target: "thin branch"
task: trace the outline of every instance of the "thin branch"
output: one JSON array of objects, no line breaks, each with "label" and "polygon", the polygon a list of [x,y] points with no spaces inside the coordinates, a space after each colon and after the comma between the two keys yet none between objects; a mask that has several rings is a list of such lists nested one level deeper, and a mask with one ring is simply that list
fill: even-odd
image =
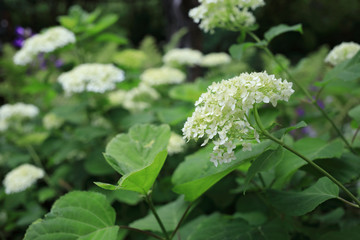
[{"label": "thin branch", "polygon": [[172,233],[170,237],[170,239],[174,239],[173,238],[180,227],[182,223],[185,219],[190,209],[191,209],[192,203],[190,203],[183,214],[177,225],[175,229]]},{"label": "thin branch", "polygon": [[120,229],[124,229],[132,231],[141,233],[152,237],[157,239],[164,240],[162,237],[153,233],[148,231],[144,231],[139,229],[126,226],[122,225],[119,226]]}]

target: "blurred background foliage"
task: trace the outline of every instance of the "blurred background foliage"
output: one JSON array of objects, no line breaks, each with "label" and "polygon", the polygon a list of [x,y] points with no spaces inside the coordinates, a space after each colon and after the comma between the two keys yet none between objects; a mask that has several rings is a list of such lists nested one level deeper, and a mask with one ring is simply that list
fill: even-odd
[{"label": "blurred background foliage", "polygon": [[[102,0],[53,0],[49,1],[41,0],[0,0],[0,19],[1,23],[0,38],[1,43],[13,41],[15,37],[15,26],[31,27],[36,33],[41,29],[58,24],[56,16],[65,15],[70,7],[74,5],[79,5],[84,9],[90,12],[97,8],[101,9],[103,13],[114,13],[120,18],[113,28],[122,33],[129,39],[136,47],[146,35],[154,36],[158,44],[163,44],[169,40],[172,34],[184,26],[189,27],[184,39],[190,36],[191,40],[179,42],[185,46],[200,49],[205,52],[216,51],[225,51],[236,41],[237,33],[217,30],[215,34],[205,34],[193,28],[198,28],[187,16],[187,11],[198,4],[196,0]],[[343,41],[349,41],[360,42],[360,0],[294,0],[290,1],[284,0],[266,0],[266,7],[257,10],[257,21],[259,25],[258,33],[261,35],[272,26],[282,23],[290,25],[302,22],[304,30],[304,35],[300,36],[296,33],[283,37],[278,38],[272,43],[271,47],[275,52],[285,54],[294,62],[309,53],[317,50],[321,45],[328,44],[332,47]]]}]

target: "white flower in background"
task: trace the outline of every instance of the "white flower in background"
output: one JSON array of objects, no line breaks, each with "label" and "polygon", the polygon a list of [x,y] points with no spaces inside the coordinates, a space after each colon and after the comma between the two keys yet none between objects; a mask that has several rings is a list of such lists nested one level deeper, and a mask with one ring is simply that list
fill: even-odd
[{"label": "white flower in background", "polygon": [[204,138],[203,146],[211,139],[215,145],[212,152],[211,160],[216,166],[223,163],[227,163],[235,159],[234,151],[235,147],[234,141],[239,140],[243,142],[243,150],[247,151],[251,150],[251,144],[245,141],[250,139],[259,141],[259,136],[255,129],[251,126],[247,119],[249,112],[255,103],[272,103],[273,107],[277,105],[277,101],[282,100],[287,101],[294,91],[292,88],[292,83],[285,80],[276,79],[274,75],[269,75],[265,72],[258,73],[244,73],[239,76],[213,84],[208,87],[208,91],[202,94],[199,99],[195,104],[196,108],[192,116],[188,118],[182,130],[186,140]]},{"label": "white flower in background", "polygon": [[53,113],[47,113],[43,118],[43,123],[44,127],[48,130],[54,129],[58,129],[64,123],[64,119],[60,117]]},{"label": "white flower in background", "polygon": [[39,110],[36,106],[29,104],[19,103],[15,103],[17,104],[6,104],[0,107],[0,131],[4,131],[8,129],[8,127],[12,124],[13,120],[18,121],[20,121],[27,118],[33,118],[38,115],[39,111]]},{"label": "white flower in background", "polygon": [[163,60],[166,65],[174,66],[183,65],[193,66],[201,63],[202,57],[203,56],[201,52],[200,51],[187,48],[176,48],[178,49],[174,49],[170,50],[164,55]]},{"label": "white flower in background", "polygon": [[76,67],[70,71],[62,74],[58,77],[58,81],[62,86],[64,90],[67,95],[71,95],[72,93],[85,92],[83,91],[93,92],[97,92],[102,93],[109,90],[113,90],[115,88],[115,84],[124,80],[124,72],[120,69],[111,64],[86,63],[88,64],[83,64]]},{"label": "white flower in background", "polygon": [[204,67],[212,67],[221,65],[230,63],[231,61],[231,57],[226,53],[211,53],[209,54],[208,54],[203,57],[200,65]]},{"label": "white flower in background", "polygon": [[31,186],[39,179],[43,178],[45,174],[43,170],[32,165],[28,164],[24,164],[9,172],[5,177],[3,183],[5,187],[5,193],[8,194],[19,192],[23,191]]},{"label": "white flower in background", "polygon": [[58,48],[65,46],[70,43],[74,43],[76,41],[74,33],[73,33],[65,28],[59,26],[50,28],[44,32],[33,36],[25,40],[23,47],[14,55],[14,63],[18,65],[26,65],[32,62],[35,57],[40,53],[48,53],[53,51]]},{"label": "white flower in background", "polygon": [[186,144],[185,141],[182,136],[179,135],[173,132],[171,134],[167,148],[168,154],[171,155],[179,153],[184,151],[185,145]]},{"label": "white flower in background", "polygon": [[131,112],[139,112],[150,107],[153,102],[154,101],[160,98],[160,96],[158,92],[154,89],[149,86],[144,84],[140,84],[140,85],[135,88],[134,88],[127,92],[125,98],[123,102],[123,107]]},{"label": "white flower in background", "polygon": [[169,67],[163,66],[165,67],[157,68],[151,68],[144,71],[140,77],[142,81],[142,83],[152,86],[168,84],[178,84],[184,82],[186,76],[183,72],[177,69]]},{"label": "white flower in background", "polygon": [[333,66],[335,66],[340,63],[355,56],[360,49],[360,45],[356,43],[352,42],[344,42],[334,47],[325,58],[325,62],[330,64]]},{"label": "white flower in background", "polygon": [[122,105],[126,97],[126,91],[121,89],[109,93],[107,97],[107,98],[109,102],[112,106],[117,106]]},{"label": "white flower in background", "polygon": [[224,28],[230,30],[239,30],[244,27],[249,27],[255,23],[255,18],[249,10],[254,10],[259,7],[266,5],[263,0],[198,0],[201,4],[197,7],[190,10],[188,15],[193,19],[195,23],[199,23],[199,27],[206,32],[213,32],[215,28]]}]

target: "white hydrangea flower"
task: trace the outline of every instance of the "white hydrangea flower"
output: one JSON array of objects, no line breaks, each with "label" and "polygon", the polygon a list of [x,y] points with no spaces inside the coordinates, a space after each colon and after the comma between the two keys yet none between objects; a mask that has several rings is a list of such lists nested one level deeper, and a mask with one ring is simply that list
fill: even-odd
[{"label": "white hydrangea flower", "polygon": [[140,77],[142,81],[142,83],[152,86],[168,84],[178,84],[184,82],[186,76],[183,72],[177,69],[165,66],[164,66],[160,68],[151,68],[144,71]]},{"label": "white hydrangea flower", "polygon": [[18,65],[26,65],[32,62],[35,57],[40,53],[46,53],[51,52],[58,48],[65,46],[70,43],[74,43],[76,41],[74,33],[73,33],[65,28],[60,26],[56,27],[53,27],[49,29],[42,33],[33,36],[25,40],[23,47],[14,55],[14,63]]},{"label": "white hydrangea flower", "polygon": [[179,135],[173,132],[171,134],[167,148],[168,154],[171,155],[179,153],[184,151],[185,145],[185,140]]},{"label": "white hydrangea flower", "polygon": [[152,102],[160,98],[160,96],[158,92],[154,89],[149,86],[144,84],[141,84],[135,88],[132,89],[126,93],[125,98],[123,102],[123,107],[131,112],[139,112],[150,107],[151,107]]},{"label": "white hydrangea flower", "polygon": [[107,98],[109,102],[112,106],[117,106],[122,105],[125,100],[126,96],[126,91],[120,89],[109,93],[107,97]]},{"label": "white hydrangea flower", "polygon": [[274,75],[269,75],[265,72],[258,73],[244,73],[239,76],[213,84],[208,87],[208,91],[202,94],[199,99],[195,104],[196,108],[192,116],[188,118],[182,130],[185,140],[204,138],[203,145],[206,145],[208,141],[212,139],[214,144],[213,153],[210,160],[217,166],[218,164],[227,163],[235,159],[234,151],[235,147],[234,141],[237,140],[243,141],[243,150],[247,151],[251,150],[251,144],[244,141],[250,139],[259,141],[259,135],[247,120],[249,112],[255,103],[272,103],[273,107],[277,105],[277,101],[282,100],[287,101],[294,91],[292,88],[292,83],[285,80],[276,79]]},{"label": "white hydrangea flower", "polygon": [[180,49],[181,48],[177,48],[175,49],[170,50],[164,55],[163,59],[164,63],[171,66],[184,65],[193,66],[201,63],[202,57],[203,56],[201,52],[200,51],[188,48],[184,48]]},{"label": "white hydrangea flower", "polygon": [[206,32],[213,32],[216,27],[223,28],[230,30],[239,30],[244,27],[249,27],[255,23],[255,18],[249,10],[254,10],[257,8],[265,5],[264,0],[198,0],[201,4],[197,7],[190,10],[188,15],[193,19],[195,23],[200,23],[198,26]]},{"label": "white hydrangea flower", "polygon": [[231,61],[231,57],[226,53],[211,53],[209,54],[208,54],[203,57],[200,65],[204,67],[212,67],[221,65],[230,63]]},{"label": "white hydrangea flower", "polygon": [[19,103],[15,103],[17,104],[6,104],[0,107],[0,131],[4,131],[8,129],[8,128],[12,123],[13,120],[20,120],[20,121],[27,118],[33,118],[37,116],[39,112],[39,110],[36,106],[29,104]]},{"label": "white hydrangea flower", "polygon": [[3,183],[5,187],[5,193],[8,194],[19,192],[23,191],[31,186],[39,179],[43,178],[45,174],[43,170],[30,164],[24,164],[9,172],[5,177]]},{"label": "white hydrangea flower", "polygon": [[43,124],[46,130],[56,129],[58,128],[64,123],[64,119],[60,117],[53,113],[47,113],[43,118]]},{"label": "white hydrangea flower", "polygon": [[62,86],[64,90],[67,95],[71,95],[73,93],[83,92],[85,91],[102,93],[109,90],[114,90],[116,82],[120,82],[124,80],[124,72],[120,69],[111,64],[86,63],[88,64],[83,64],[76,67],[70,71],[62,74],[58,77],[58,81]]},{"label": "white hydrangea flower", "polygon": [[352,42],[344,42],[334,47],[325,58],[325,62],[330,64],[333,66],[335,66],[342,62],[355,56],[360,49],[360,45],[356,43]]}]

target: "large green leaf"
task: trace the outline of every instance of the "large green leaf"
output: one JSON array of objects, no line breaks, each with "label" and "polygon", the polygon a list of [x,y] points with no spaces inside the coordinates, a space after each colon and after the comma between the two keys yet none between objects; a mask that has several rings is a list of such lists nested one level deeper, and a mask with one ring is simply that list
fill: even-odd
[{"label": "large green leaf", "polygon": [[284,152],[284,150],[281,146],[276,149],[278,150],[268,150],[255,159],[255,160],[251,165],[246,176],[245,186],[244,187],[244,192],[252,179],[257,173],[268,170],[269,169],[276,166],[283,158]]},{"label": "large green leaf", "polygon": [[217,167],[210,161],[210,154],[212,151],[212,144],[191,155],[186,157],[185,161],[180,164],[173,174],[172,181],[175,185],[173,189],[174,192],[185,195],[185,200],[192,201],[196,199],[217,182],[242,164],[255,157],[261,153],[271,145],[271,141],[263,141],[262,143],[254,145],[252,151],[245,152],[241,151],[237,151],[236,156],[237,159],[230,163],[222,164]]},{"label": "large green leaf", "polygon": [[280,25],[273,27],[267,31],[264,35],[264,38],[269,42],[274,38],[286,32],[292,31],[296,31],[302,33],[302,25],[300,24],[295,25],[291,26],[286,25],[284,24],[280,24]]},{"label": "large green leaf", "polygon": [[[180,197],[175,201],[167,204],[157,209],[157,212],[164,225],[165,229],[168,231],[173,231],[176,227],[179,221],[184,213],[186,209],[188,204],[184,201],[183,197]],[[131,227],[137,228],[143,230],[148,230],[160,232],[162,231],[153,214],[151,213],[145,217],[141,219],[137,220],[130,224],[130,228]]]},{"label": "large green leaf", "polygon": [[[304,138],[294,143],[293,148],[311,160],[320,159],[333,158],[337,158],[341,156],[343,152],[344,148],[343,142],[339,139],[329,142],[316,138]],[[281,187],[283,183],[287,181],[292,174],[298,169],[303,166],[307,164],[304,160],[287,150],[284,155],[284,161],[281,161],[276,167],[276,174],[277,178],[274,186],[277,186]]]},{"label": "large green leaf", "polygon": [[50,211],[43,220],[37,221],[35,222],[27,229],[24,240],[69,240],[102,239],[113,240],[117,239],[118,226],[114,226],[116,213],[107,201],[105,196],[99,193],[74,191],[67,194],[56,201]]},{"label": "large green leaf", "polygon": [[288,232],[289,226],[284,220],[276,219],[261,226],[256,227],[250,225],[243,220],[230,216],[222,215],[218,213],[215,213],[209,216],[201,216],[193,220],[180,229],[180,236],[182,240],[258,240],[289,240],[290,236]]},{"label": "large green leaf", "polygon": [[164,163],[167,154],[166,149],[170,136],[170,128],[166,125],[156,126],[148,124],[136,125],[130,129],[128,134],[119,134],[110,141],[106,148],[105,157],[109,164],[118,172],[124,176],[119,180],[117,188],[134,191],[145,194],[149,191],[152,186]]},{"label": "large green leaf", "polygon": [[359,124],[360,124],[360,105],[358,106],[357,106],[351,109],[348,113],[348,115],[352,118]]},{"label": "large green leaf", "polygon": [[271,203],[273,205],[280,211],[288,215],[295,216],[300,216],[306,214],[314,209],[320,204],[328,200],[333,198],[337,198],[339,193],[339,188],[332,181],[325,177],[323,177],[317,181],[314,185],[301,192],[270,191],[268,192],[268,196]]}]

